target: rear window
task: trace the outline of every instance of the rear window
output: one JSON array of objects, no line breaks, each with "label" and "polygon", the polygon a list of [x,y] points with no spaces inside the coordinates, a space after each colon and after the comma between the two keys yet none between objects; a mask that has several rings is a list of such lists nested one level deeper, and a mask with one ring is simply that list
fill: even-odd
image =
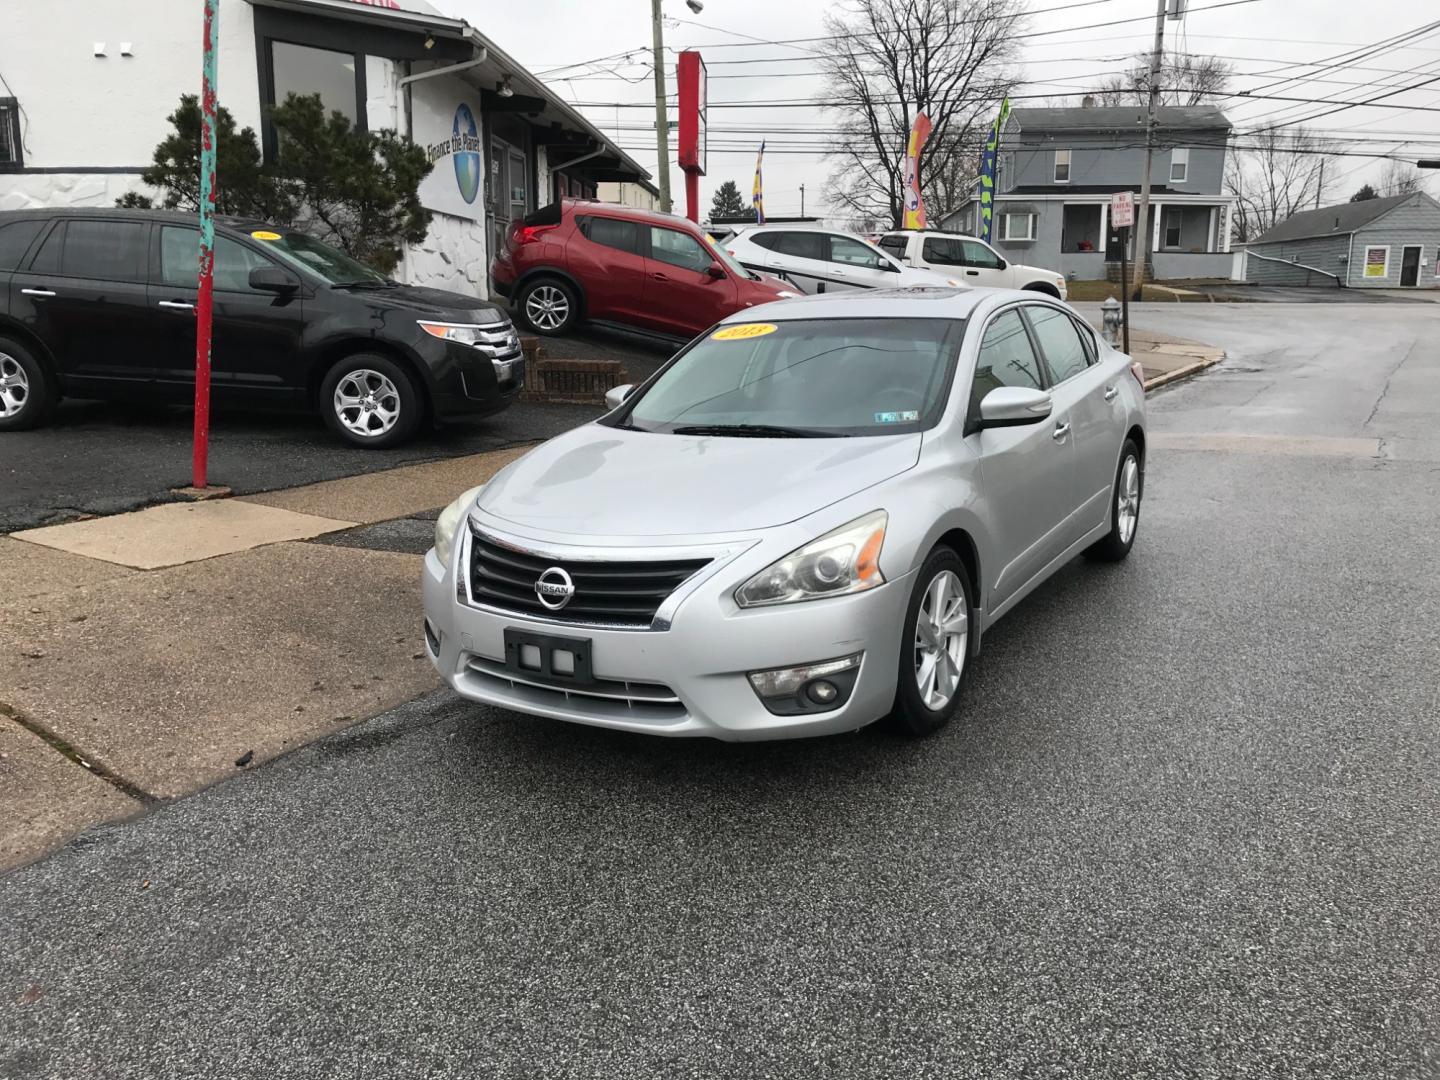
[{"label": "rear window", "polygon": [[794,232],[762,232],[755,236],[753,242],[762,247],[788,256],[820,260],[825,260],[825,238],[823,234],[798,231]]},{"label": "rear window", "polygon": [[908,248],[908,236],[904,234],[892,234],[882,238],[879,242],[880,247],[898,259],[904,259]]},{"label": "rear window", "polygon": [[21,220],[0,224],[0,272],[12,271],[18,267],[21,260],[36,236],[47,223],[45,218]]},{"label": "rear window", "polygon": [[35,272],[114,281],[144,282],[145,224],[137,222],[72,219],[61,222],[47,237],[31,266]]}]

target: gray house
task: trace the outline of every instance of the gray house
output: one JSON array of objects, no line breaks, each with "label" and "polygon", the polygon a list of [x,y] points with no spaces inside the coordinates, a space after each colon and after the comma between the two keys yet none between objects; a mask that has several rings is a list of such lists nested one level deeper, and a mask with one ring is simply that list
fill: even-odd
[{"label": "gray house", "polygon": [[[1139,193],[1143,173],[1146,109],[1142,106],[1085,106],[1069,108],[1025,108],[1012,110],[1001,138],[992,244],[1017,262],[1056,267],[1069,278],[1093,281],[1111,276],[1120,256],[1118,236],[1109,223],[1110,195],[1123,189]],[[1152,224],[1147,246],[1155,278],[1230,277],[1232,261],[1229,242],[1233,197],[1223,193],[1226,147],[1231,125],[1222,112],[1208,105],[1159,108],[1152,171]],[[971,203],[942,222],[943,228],[974,234],[979,217],[978,189]]]},{"label": "gray house", "polygon": [[1244,247],[1244,280],[1275,286],[1440,287],[1440,202],[1420,192],[1315,209],[1293,215]]}]

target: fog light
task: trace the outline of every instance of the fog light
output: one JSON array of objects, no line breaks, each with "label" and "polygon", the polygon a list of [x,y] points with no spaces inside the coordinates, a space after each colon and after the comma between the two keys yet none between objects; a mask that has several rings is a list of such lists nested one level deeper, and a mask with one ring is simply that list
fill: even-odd
[{"label": "fog light", "polygon": [[863,653],[794,667],[748,673],[748,679],[768,711],[777,715],[792,715],[833,710],[845,704],[854,689]]},{"label": "fog light", "polygon": [[831,682],[824,680],[820,680],[809,683],[806,689],[807,696],[817,704],[826,705],[832,703],[838,695],[838,688]]}]

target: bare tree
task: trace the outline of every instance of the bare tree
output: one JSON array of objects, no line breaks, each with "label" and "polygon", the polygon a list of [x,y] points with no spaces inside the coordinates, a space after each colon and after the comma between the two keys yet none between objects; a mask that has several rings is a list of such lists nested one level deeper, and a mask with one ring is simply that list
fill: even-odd
[{"label": "bare tree", "polygon": [[1294,214],[1323,203],[1326,188],[1324,175],[1334,149],[1333,145],[1302,128],[1287,132],[1271,130],[1244,137],[1248,144],[1246,149],[1232,149],[1227,158],[1224,189],[1236,199],[1233,221],[1233,239],[1242,243],[1252,240]]},{"label": "bare tree", "polygon": [[[1234,72],[1232,65],[1216,56],[1184,53],[1167,53],[1163,56],[1159,77],[1159,104],[1188,106],[1214,102],[1227,91]],[[1147,104],[1150,85],[1150,56],[1141,52],[1132,57],[1131,65],[1124,73],[1109,76],[1099,82],[1091,93],[1101,105]]]},{"label": "bare tree", "polygon": [[980,150],[1002,99],[1016,85],[1017,32],[1023,16],[1021,0],[852,0],[844,9],[825,18],[826,31],[835,37],[818,64],[828,80],[822,106],[837,115],[831,155],[838,159],[826,191],[839,214],[901,224],[904,204],[903,156],[911,124],[918,113],[925,112],[934,126],[920,162],[919,179],[929,215],[937,218],[958,208],[969,198]]},{"label": "bare tree", "polygon": [[1425,178],[1413,164],[1389,158],[1384,166],[1379,183],[1379,196],[1384,197],[1422,192],[1426,190]]}]

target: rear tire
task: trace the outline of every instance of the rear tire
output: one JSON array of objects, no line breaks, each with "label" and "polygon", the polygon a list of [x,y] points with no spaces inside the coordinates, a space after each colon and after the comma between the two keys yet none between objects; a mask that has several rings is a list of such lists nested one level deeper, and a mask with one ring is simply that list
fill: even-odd
[{"label": "rear tire", "polygon": [[930,735],[944,727],[958,711],[969,665],[969,646],[973,603],[968,572],[958,554],[948,547],[937,547],[927,558],[916,578],[903,625],[896,695],[890,718],[892,723],[904,733],[917,737]]},{"label": "rear tire", "polygon": [[327,425],[346,442],[353,446],[370,449],[388,448],[408,440],[420,425],[424,403],[410,375],[389,357],[375,353],[356,353],[337,362],[326,375],[321,385],[319,405]]},{"label": "rear tire", "polygon": [[1135,441],[1127,438],[1123,446],[1111,500],[1111,531],[1102,539],[1086,550],[1085,556],[1098,561],[1119,562],[1128,556],[1138,532],[1140,506],[1143,493],[1143,461]]},{"label": "rear tire", "polygon": [[571,331],[579,321],[579,299],[574,288],[557,277],[540,277],[531,280],[520,290],[516,298],[517,313],[523,321],[539,334],[550,336],[561,336]]},{"label": "rear tire", "polygon": [[0,337],[0,431],[27,430],[47,421],[59,399],[58,387],[55,379],[30,349],[12,339]]}]

